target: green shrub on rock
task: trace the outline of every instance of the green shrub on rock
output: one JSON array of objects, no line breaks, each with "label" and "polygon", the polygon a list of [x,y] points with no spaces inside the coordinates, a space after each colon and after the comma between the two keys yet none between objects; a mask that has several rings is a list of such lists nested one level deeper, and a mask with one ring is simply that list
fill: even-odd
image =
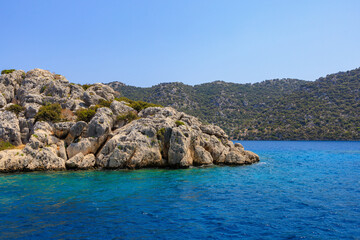
[{"label": "green shrub on rock", "polygon": [[1,73],[2,74],[9,74],[17,70],[13,69],[4,69],[6,70],[2,70]]},{"label": "green shrub on rock", "polygon": [[11,143],[3,141],[4,140],[0,140],[0,151],[8,149],[11,149],[15,147],[11,144]]},{"label": "green shrub on rock", "polygon": [[115,98],[115,100],[119,101],[123,101],[128,103],[128,106],[132,107],[134,109],[139,112],[140,111],[149,107],[164,107],[161,105],[155,104],[142,101],[137,101],[131,100],[125,97],[121,97],[119,98]]},{"label": "green shrub on rock", "polygon": [[15,113],[17,115],[21,112],[25,110],[25,108],[17,104],[14,104],[10,106],[5,109],[5,110]]},{"label": "green shrub on rock", "polygon": [[81,86],[85,91],[92,86],[94,85],[92,84],[83,84],[85,85],[81,85]]},{"label": "green shrub on rock", "polygon": [[185,123],[181,121],[178,120],[174,123],[178,126],[183,125],[185,125]]},{"label": "green shrub on rock", "polygon": [[102,107],[108,107],[109,108],[112,102],[113,101],[109,101],[102,99],[101,100],[100,98],[99,103],[98,105]]},{"label": "green shrub on rock", "polygon": [[117,118],[118,121],[125,120],[127,123],[131,123],[130,122],[139,118],[134,112],[128,112],[128,113],[123,115],[119,115]]},{"label": "green shrub on rock", "polygon": [[59,122],[61,119],[61,112],[62,108],[61,108],[60,104],[56,103],[52,104],[48,104],[44,106],[40,107],[39,111],[38,112],[35,117],[35,120],[38,121],[44,121]]},{"label": "green shrub on rock", "polygon": [[157,134],[157,139],[164,141],[164,138],[166,130],[165,128],[162,128],[158,130],[156,134]]},{"label": "green shrub on rock", "polygon": [[77,121],[81,121],[90,122],[90,121],[94,116],[96,114],[96,110],[97,110],[99,106],[94,106],[96,107],[91,107],[87,109],[81,109],[77,110],[75,114],[77,117]]}]

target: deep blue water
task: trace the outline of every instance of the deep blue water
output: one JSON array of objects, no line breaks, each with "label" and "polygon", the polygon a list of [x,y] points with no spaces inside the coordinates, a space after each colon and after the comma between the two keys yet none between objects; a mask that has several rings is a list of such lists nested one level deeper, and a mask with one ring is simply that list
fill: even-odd
[{"label": "deep blue water", "polygon": [[238,238],[261,239],[360,239],[360,142],[296,142],[242,141],[245,148],[260,154],[261,162],[252,166],[198,168],[175,170],[93,171],[10,174],[0,174],[0,238],[5,239],[177,239],[234,239]]}]

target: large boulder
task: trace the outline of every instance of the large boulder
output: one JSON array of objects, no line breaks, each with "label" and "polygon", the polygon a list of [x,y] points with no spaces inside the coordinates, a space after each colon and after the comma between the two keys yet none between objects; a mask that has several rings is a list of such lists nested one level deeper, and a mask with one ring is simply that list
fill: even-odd
[{"label": "large boulder", "polygon": [[22,171],[26,170],[27,163],[25,154],[20,151],[22,150],[16,149],[12,149],[10,150],[0,151],[0,172],[7,172]]},{"label": "large boulder", "polygon": [[6,99],[2,93],[0,91],[0,108],[2,108],[7,105],[7,103]]},{"label": "large boulder", "polygon": [[36,115],[41,106],[40,104],[36,103],[26,103],[24,104],[25,110],[25,114],[26,118],[34,118]]},{"label": "large boulder", "polygon": [[107,137],[107,135],[111,130],[114,122],[113,117],[113,112],[108,108],[103,107],[105,108],[102,108],[98,109],[94,117],[93,117],[89,123],[87,131],[86,137],[93,137],[97,138],[102,137]]},{"label": "large boulder", "polygon": [[82,97],[85,91],[84,90],[80,85],[74,84],[70,84],[70,99],[75,99],[73,100],[80,99]]},{"label": "large boulder", "polygon": [[20,87],[21,81],[22,83],[24,76],[25,78],[25,72],[22,70],[17,70],[13,72],[8,74],[4,74],[0,75],[0,89],[1,95],[5,98],[7,103],[13,102],[15,99],[15,94]]},{"label": "large boulder", "polygon": [[5,111],[0,114],[0,140],[2,140],[10,143],[14,145],[18,145],[22,144],[21,138],[21,134],[20,130],[19,121],[15,113],[7,111]]},{"label": "large boulder", "polygon": [[193,159],[191,153],[190,138],[188,132],[183,128],[184,129],[177,128],[173,128],[170,140],[170,145],[168,153],[168,162],[170,166],[175,167],[188,167],[192,165],[193,163]]},{"label": "large boulder", "polygon": [[69,96],[70,96],[70,87],[67,81],[63,80],[56,80],[52,81],[43,87],[44,88],[43,93],[47,96],[57,97],[61,98],[65,98]]},{"label": "large boulder", "polygon": [[209,165],[213,164],[213,159],[210,153],[207,151],[202,147],[198,145],[194,147],[194,159],[193,161],[194,165]]},{"label": "large boulder", "polygon": [[121,115],[125,114],[129,112],[135,111],[134,109],[128,106],[122,102],[120,102],[115,100],[111,103],[110,108],[113,111],[114,115]]},{"label": "large boulder", "polygon": [[62,139],[63,138],[64,138],[69,134],[70,130],[74,125],[76,123],[72,122],[58,122],[60,123],[56,123],[53,125],[54,131],[55,136]]},{"label": "large boulder", "polygon": [[95,154],[99,146],[97,139],[93,138],[84,138],[80,139],[76,142],[71,143],[66,149],[68,157],[71,158],[76,155],[76,154],[81,153],[84,155],[91,153]]},{"label": "large boulder", "polygon": [[131,168],[154,167],[162,167],[166,166],[166,159],[163,159],[160,150],[159,143],[157,137],[157,130],[152,126],[148,125],[140,119],[139,121],[134,121],[120,129],[121,130],[106,143],[99,153],[97,161],[98,166],[106,168]]},{"label": "large boulder", "polygon": [[65,170],[65,159],[59,157],[57,153],[55,148],[51,147],[45,147],[38,150],[35,156],[35,157],[29,159],[29,163],[27,164],[26,169],[31,171],[38,170]]},{"label": "large boulder", "polygon": [[66,161],[66,167],[69,169],[88,169],[94,167],[95,163],[95,157],[93,154],[89,154],[85,156],[83,156],[85,155],[81,152],[71,158]]},{"label": "large boulder", "polygon": [[77,138],[82,135],[82,134],[86,128],[87,127],[87,123],[83,121],[78,121],[71,127],[67,136],[65,140],[66,144],[70,144]]}]

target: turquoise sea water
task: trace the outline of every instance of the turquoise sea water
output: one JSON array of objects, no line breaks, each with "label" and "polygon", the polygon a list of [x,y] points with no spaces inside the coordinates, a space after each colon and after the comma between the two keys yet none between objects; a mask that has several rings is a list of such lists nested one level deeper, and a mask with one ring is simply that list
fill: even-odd
[{"label": "turquoise sea water", "polygon": [[180,170],[163,170],[151,169],[131,171],[92,171],[9,174],[0,174],[0,239],[195,239],[234,239],[238,238],[259,239],[360,239],[360,142],[284,142],[262,141],[242,141],[245,148],[260,154],[261,162],[252,166],[196,168]]}]

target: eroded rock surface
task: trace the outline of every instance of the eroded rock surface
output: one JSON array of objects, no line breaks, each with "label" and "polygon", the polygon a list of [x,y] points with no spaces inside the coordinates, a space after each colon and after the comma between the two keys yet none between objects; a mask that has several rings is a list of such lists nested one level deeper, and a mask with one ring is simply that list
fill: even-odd
[{"label": "eroded rock surface", "polygon": [[[120,95],[111,88],[102,84],[95,84],[87,88],[74,84],[70,84],[63,76],[39,69],[35,69],[26,73],[20,70],[0,76],[0,140],[8,142],[18,147],[14,149],[0,151],[0,172],[46,170],[87,169],[95,168],[114,169],[126,168],[131,169],[152,167],[167,168],[186,168],[192,166],[210,165],[214,164],[237,165],[251,164],[259,161],[259,157],[254,153],[245,150],[241,144],[229,141],[228,137],[220,127],[201,123],[198,119],[169,107],[149,107],[138,112],[125,102],[116,101],[115,98]],[[64,111],[70,116],[72,120],[53,123],[51,122],[36,121],[36,116],[41,106],[48,103],[59,103]],[[75,121],[74,113],[79,109],[86,109],[102,102],[108,102],[102,107],[96,107],[96,112],[89,122]],[[13,104],[17,104],[23,107],[20,112],[15,113],[6,109]]]}]

